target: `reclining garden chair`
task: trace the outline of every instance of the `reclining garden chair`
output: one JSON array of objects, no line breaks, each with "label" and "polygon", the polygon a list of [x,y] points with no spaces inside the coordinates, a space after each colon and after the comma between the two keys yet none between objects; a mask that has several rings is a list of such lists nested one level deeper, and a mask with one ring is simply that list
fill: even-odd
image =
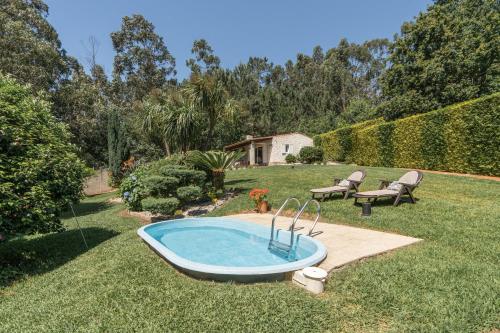
[{"label": "reclining garden chair", "polygon": [[366,198],[370,202],[372,198],[374,203],[378,198],[385,197],[395,197],[394,206],[398,205],[403,195],[408,195],[412,203],[416,203],[413,193],[414,189],[419,186],[419,185],[422,180],[423,176],[422,172],[413,170],[406,173],[396,181],[391,182],[387,180],[380,179],[380,186],[378,190],[368,191],[356,193],[352,196],[355,197],[355,205],[359,198]]},{"label": "reclining garden chair", "polygon": [[359,170],[352,173],[347,179],[343,179],[335,178],[333,186],[329,187],[315,189],[311,189],[312,197],[314,200],[315,196],[320,196],[320,198],[323,202],[327,196],[330,197],[335,193],[342,193],[346,200],[353,189],[355,193],[358,192],[360,184],[362,183],[366,175],[366,174],[363,170]]}]

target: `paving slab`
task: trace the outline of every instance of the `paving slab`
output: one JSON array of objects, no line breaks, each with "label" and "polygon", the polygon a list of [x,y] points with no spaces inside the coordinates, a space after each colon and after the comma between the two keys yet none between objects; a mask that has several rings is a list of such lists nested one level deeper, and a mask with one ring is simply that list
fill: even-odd
[{"label": "paving slab", "polygon": [[[390,233],[337,224],[318,222],[314,230],[324,232],[314,237],[323,243],[327,249],[328,255],[318,266],[329,272],[334,269],[341,267],[349,263],[390,251],[422,241],[421,239]],[[246,221],[251,222],[270,227],[273,215],[269,214],[265,214],[250,213],[226,216]],[[276,227],[281,229],[288,228],[293,218],[279,216],[276,221]],[[297,227],[304,226],[304,229],[297,231],[297,233],[306,233],[312,225],[312,221],[299,219],[296,224]]]}]

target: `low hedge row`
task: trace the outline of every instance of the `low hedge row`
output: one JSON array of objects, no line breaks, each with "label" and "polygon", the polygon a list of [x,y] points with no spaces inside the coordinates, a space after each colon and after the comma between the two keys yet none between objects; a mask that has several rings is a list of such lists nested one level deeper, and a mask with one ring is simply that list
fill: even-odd
[{"label": "low hedge row", "polygon": [[361,165],[426,169],[490,175],[500,175],[500,92],[473,100],[449,106],[445,108],[389,122],[384,122],[368,125],[362,123],[320,135],[320,143],[327,160],[344,161]]}]

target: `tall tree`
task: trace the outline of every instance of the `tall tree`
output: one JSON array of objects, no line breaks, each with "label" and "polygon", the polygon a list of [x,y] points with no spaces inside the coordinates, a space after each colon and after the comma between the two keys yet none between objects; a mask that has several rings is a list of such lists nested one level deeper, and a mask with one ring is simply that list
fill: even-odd
[{"label": "tall tree", "polygon": [[111,173],[112,183],[117,184],[120,182],[123,175],[123,169],[122,171],[123,162],[127,160],[129,156],[129,141],[126,132],[126,126],[122,119],[122,116],[115,106],[109,111],[107,132],[108,136],[108,159],[109,157],[108,167]]},{"label": "tall tree", "polygon": [[113,79],[123,97],[126,101],[131,102],[135,100],[141,100],[146,96],[154,89],[160,89],[176,74],[175,67],[175,60],[168,50],[162,37],[156,34],[154,25],[148,21],[141,15],[123,16],[121,30],[110,34],[116,54],[114,60]]},{"label": "tall tree", "polygon": [[6,74],[10,74],[20,82],[30,84],[35,91],[42,90],[47,91],[55,89],[60,79],[68,73],[66,54],[62,48],[57,32],[47,21],[48,7],[42,0],[5,0],[0,2],[0,71]]},{"label": "tall tree", "polygon": [[[73,135],[72,140],[79,148],[80,157],[89,165],[96,167],[107,164],[107,150],[106,139],[107,125],[107,82],[106,77],[97,77],[95,81],[91,76],[86,74],[82,66],[75,60],[70,64],[71,72],[70,77],[61,81],[58,90],[54,92],[53,101],[54,99],[53,110],[54,114],[61,120],[68,124],[70,130]],[[97,73],[101,67],[95,64],[94,69]]]},{"label": "tall tree", "polygon": [[438,107],[470,99],[498,91],[500,86],[500,3],[496,0],[437,0],[427,11],[419,14],[415,21],[404,23],[401,28],[401,35],[396,37],[390,56],[390,66],[383,78],[383,91],[387,101],[380,107],[386,119],[393,119],[416,113],[428,111]]},{"label": "tall tree", "polygon": [[214,55],[214,52],[212,48],[205,39],[194,40],[191,52],[196,58],[191,58],[186,61],[186,65],[191,69],[192,74],[199,75],[199,74],[212,73],[216,70],[220,68],[220,60],[218,56]]}]

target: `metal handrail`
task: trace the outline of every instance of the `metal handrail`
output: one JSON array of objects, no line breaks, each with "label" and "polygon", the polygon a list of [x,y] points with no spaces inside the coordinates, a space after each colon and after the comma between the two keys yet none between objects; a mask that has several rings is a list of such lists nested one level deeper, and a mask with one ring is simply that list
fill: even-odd
[{"label": "metal handrail", "polygon": [[313,199],[309,199],[302,207],[293,220],[291,225],[290,227],[291,237],[290,244],[290,248],[292,248],[294,240],[294,235],[295,225],[297,221],[306,208],[309,204],[311,202],[315,202],[317,206],[317,215],[313,225],[308,234],[310,236],[316,224],[319,219],[321,211],[320,203],[317,200]]},{"label": "metal handrail", "polygon": [[282,211],[289,201],[292,200],[296,201],[300,210],[301,205],[299,200],[297,198],[293,197],[290,197],[285,200],[285,201],[275,214],[272,219],[271,232],[270,240],[271,242],[274,238],[274,231],[275,221],[278,216]]}]

